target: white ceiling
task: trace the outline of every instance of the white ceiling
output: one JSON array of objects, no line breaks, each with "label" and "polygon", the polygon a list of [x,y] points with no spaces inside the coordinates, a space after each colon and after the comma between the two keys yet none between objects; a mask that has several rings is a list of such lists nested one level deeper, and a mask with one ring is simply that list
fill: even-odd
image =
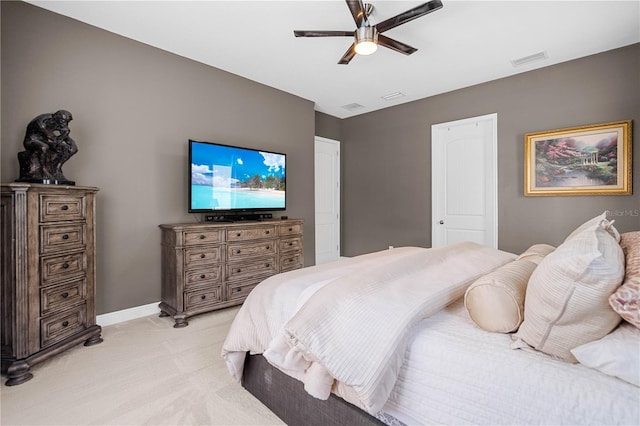
[{"label": "white ceiling", "polygon": [[[442,9],[390,30],[384,35],[418,48],[416,53],[406,56],[382,47],[372,56],[356,56],[349,65],[337,65],[338,61],[353,41],[349,38],[295,38],[292,30],[355,30],[355,25],[344,0],[247,1],[60,1],[28,1],[47,9],[144,43],[230,72],[315,102],[315,110],[341,118],[345,118],[612,49],[640,42],[640,0],[612,1],[524,1],[444,0]],[[375,24],[427,1],[371,0],[376,10],[371,20]],[[545,51],[548,59],[516,67],[510,61]],[[401,91],[406,96],[387,101],[382,96]],[[363,106],[354,110],[344,109],[349,103]]]}]

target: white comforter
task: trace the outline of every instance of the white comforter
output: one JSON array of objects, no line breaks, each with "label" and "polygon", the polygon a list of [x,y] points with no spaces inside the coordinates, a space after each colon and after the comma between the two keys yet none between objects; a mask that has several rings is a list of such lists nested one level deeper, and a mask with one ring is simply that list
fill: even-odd
[{"label": "white comforter", "polygon": [[222,354],[233,377],[240,381],[245,352],[262,353],[275,366],[304,382],[307,392],[325,400],[332,391],[373,414],[380,410],[391,392],[402,364],[409,332],[414,324],[436,312],[463,295],[466,288],[474,279],[512,260],[514,255],[473,243],[461,243],[433,249],[404,248],[375,253],[341,261],[337,264],[322,265],[275,276],[264,281],[248,297],[233,323],[224,345]]},{"label": "white comforter", "polygon": [[475,326],[469,319],[462,298],[436,314],[420,322],[411,330],[408,347],[398,380],[382,411],[409,425],[432,424],[465,425],[640,425],[640,388],[582,365],[559,361],[539,352],[510,349],[511,335],[487,332]]}]

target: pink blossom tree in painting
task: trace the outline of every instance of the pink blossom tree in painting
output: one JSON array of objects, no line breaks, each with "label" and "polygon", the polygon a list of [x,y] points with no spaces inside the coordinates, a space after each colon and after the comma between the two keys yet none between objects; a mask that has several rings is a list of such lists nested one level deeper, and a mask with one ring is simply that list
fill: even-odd
[{"label": "pink blossom tree in painting", "polygon": [[536,185],[540,187],[568,187],[613,185],[617,184],[617,150],[618,142],[616,133],[609,132],[584,136],[579,139],[571,138],[562,138],[539,141],[535,142],[536,158]]}]

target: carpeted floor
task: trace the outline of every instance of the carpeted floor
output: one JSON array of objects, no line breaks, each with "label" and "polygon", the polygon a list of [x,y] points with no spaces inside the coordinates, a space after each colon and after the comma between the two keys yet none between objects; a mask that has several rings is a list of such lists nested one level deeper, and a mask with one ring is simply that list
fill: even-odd
[{"label": "carpeted floor", "polygon": [[0,389],[0,423],[5,426],[12,425],[274,425],[283,423],[261,403],[230,378],[220,351],[229,326],[239,308],[231,308],[190,318],[188,327],[174,330],[172,319],[151,316],[105,327],[102,334],[105,342],[91,347],[77,346],[34,367],[32,380],[18,386],[6,387],[4,375]]}]

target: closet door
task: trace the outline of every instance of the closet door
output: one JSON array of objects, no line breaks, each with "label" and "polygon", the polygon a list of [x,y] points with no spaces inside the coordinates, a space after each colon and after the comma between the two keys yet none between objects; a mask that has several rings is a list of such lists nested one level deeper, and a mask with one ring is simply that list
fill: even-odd
[{"label": "closet door", "polygon": [[339,259],[340,255],[340,142],[319,137],[315,137],[315,240],[316,264],[325,263]]},{"label": "closet door", "polygon": [[471,241],[497,248],[498,241],[497,230],[497,113],[432,126],[432,247],[464,241]]}]

